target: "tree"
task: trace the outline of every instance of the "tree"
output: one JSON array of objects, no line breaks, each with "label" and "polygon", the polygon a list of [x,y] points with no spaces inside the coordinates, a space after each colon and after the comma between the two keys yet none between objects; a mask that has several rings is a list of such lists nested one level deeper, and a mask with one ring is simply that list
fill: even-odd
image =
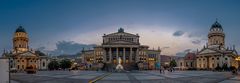
[{"label": "tree", "polygon": [[176,67],[177,65],[176,61],[174,60],[173,59],[170,63],[170,67]]},{"label": "tree", "polygon": [[66,69],[71,67],[72,66],[72,62],[70,60],[66,59],[65,59],[60,62],[60,66],[62,69]]},{"label": "tree", "polygon": [[51,70],[55,70],[59,69],[59,63],[55,60],[51,61],[48,65],[48,68]]}]

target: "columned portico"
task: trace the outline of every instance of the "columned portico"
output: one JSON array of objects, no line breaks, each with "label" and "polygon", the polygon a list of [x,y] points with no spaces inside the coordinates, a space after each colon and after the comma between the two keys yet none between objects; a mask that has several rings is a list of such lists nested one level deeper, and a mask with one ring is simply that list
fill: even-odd
[{"label": "columned portico", "polygon": [[[101,57],[100,62],[99,59],[93,59],[95,60],[99,60],[95,62],[97,63],[101,63],[99,62],[106,63],[107,63],[107,66],[115,67],[118,63],[119,58],[121,58],[121,64],[126,67],[123,68],[130,69],[137,69],[138,64],[137,63],[141,60],[139,59],[140,55],[139,52],[144,52],[145,54],[149,46],[141,45],[140,46],[139,39],[139,35],[137,34],[126,33],[121,27],[118,31],[119,32],[108,34],[104,34],[103,39],[103,44],[96,47],[95,47],[93,51],[96,52],[93,54],[89,56],[93,57],[94,55],[94,58]],[[87,53],[86,53],[82,55],[87,55]],[[89,54],[91,54],[90,51]],[[85,60],[84,58],[83,60]]]},{"label": "columned portico", "polygon": [[[103,47],[106,49],[103,51],[107,52],[103,54],[106,54],[104,55],[106,59],[107,57],[109,58],[105,60],[110,63],[115,63],[114,61],[115,59],[117,63],[118,59],[116,58],[120,57],[122,59],[122,63],[129,63],[134,61],[135,62],[139,61],[138,58],[139,54],[138,56],[138,52],[139,48],[135,47]],[[134,49],[136,50],[133,50]]]}]

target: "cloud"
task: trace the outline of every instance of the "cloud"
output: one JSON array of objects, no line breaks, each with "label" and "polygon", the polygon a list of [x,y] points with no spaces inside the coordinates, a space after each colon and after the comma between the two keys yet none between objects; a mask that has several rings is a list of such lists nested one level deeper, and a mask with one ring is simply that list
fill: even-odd
[{"label": "cloud", "polygon": [[47,51],[46,48],[47,47],[40,47],[36,49],[42,51]]},{"label": "cloud", "polygon": [[192,42],[191,40],[192,44],[197,44],[197,45],[201,44],[201,40],[192,40]]},{"label": "cloud", "polygon": [[196,38],[197,37],[198,38],[204,36],[202,34],[194,33],[189,33],[188,37],[191,38]]},{"label": "cloud", "polygon": [[173,33],[173,36],[178,37],[184,35],[184,32],[182,31],[177,31]]},{"label": "cloud", "polygon": [[83,48],[88,49],[93,49],[93,47],[97,46],[94,44],[84,44],[78,43],[71,41],[58,41],[60,42],[56,43],[56,47],[57,47],[56,49],[52,51],[46,50],[46,49],[45,47],[41,47],[37,49],[41,51],[42,51],[46,53],[46,52],[51,54],[52,55],[57,55],[68,54],[70,55],[75,54],[81,52]]},{"label": "cloud", "polygon": [[187,53],[192,51],[192,49],[187,49],[181,52],[178,52],[177,51],[176,56],[184,57]]},{"label": "cloud", "polygon": [[162,47],[161,50],[167,49],[171,47],[168,46],[164,46],[166,47]]}]

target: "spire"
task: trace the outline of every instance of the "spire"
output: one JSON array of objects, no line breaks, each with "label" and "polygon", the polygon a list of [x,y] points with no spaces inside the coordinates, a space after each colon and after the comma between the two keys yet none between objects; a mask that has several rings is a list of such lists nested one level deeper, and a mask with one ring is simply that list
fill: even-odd
[{"label": "spire", "polygon": [[160,47],[158,45],[158,51],[160,51]]},{"label": "spire", "polygon": [[3,52],[5,55],[6,51],[4,47],[4,52]]},{"label": "spire", "polygon": [[235,50],[235,45],[233,45],[233,50]]},{"label": "spire", "polygon": [[82,49],[82,52],[86,51],[85,50],[84,46]]}]

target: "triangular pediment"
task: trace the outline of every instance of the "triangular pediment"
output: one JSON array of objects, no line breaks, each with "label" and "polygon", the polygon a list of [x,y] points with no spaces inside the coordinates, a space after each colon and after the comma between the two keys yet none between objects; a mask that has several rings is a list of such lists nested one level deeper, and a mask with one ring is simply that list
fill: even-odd
[{"label": "triangular pediment", "polygon": [[134,34],[123,32],[120,33],[118,32],[114,33],[113,33],[106,35],[105,34],[105,38],[107,36],[133,36],[137,37],[139,36]]},{"label": "triangular pediment", "polygon": [[29,52],[25,52],[18,55],[20,56],[37,56],[33,53],[28,51]]},{"label": "triangular pediment", "polygon": [[197,54],[201,54],[212,53],[216,53],[217,51],[210,49],[204,49]]}]

